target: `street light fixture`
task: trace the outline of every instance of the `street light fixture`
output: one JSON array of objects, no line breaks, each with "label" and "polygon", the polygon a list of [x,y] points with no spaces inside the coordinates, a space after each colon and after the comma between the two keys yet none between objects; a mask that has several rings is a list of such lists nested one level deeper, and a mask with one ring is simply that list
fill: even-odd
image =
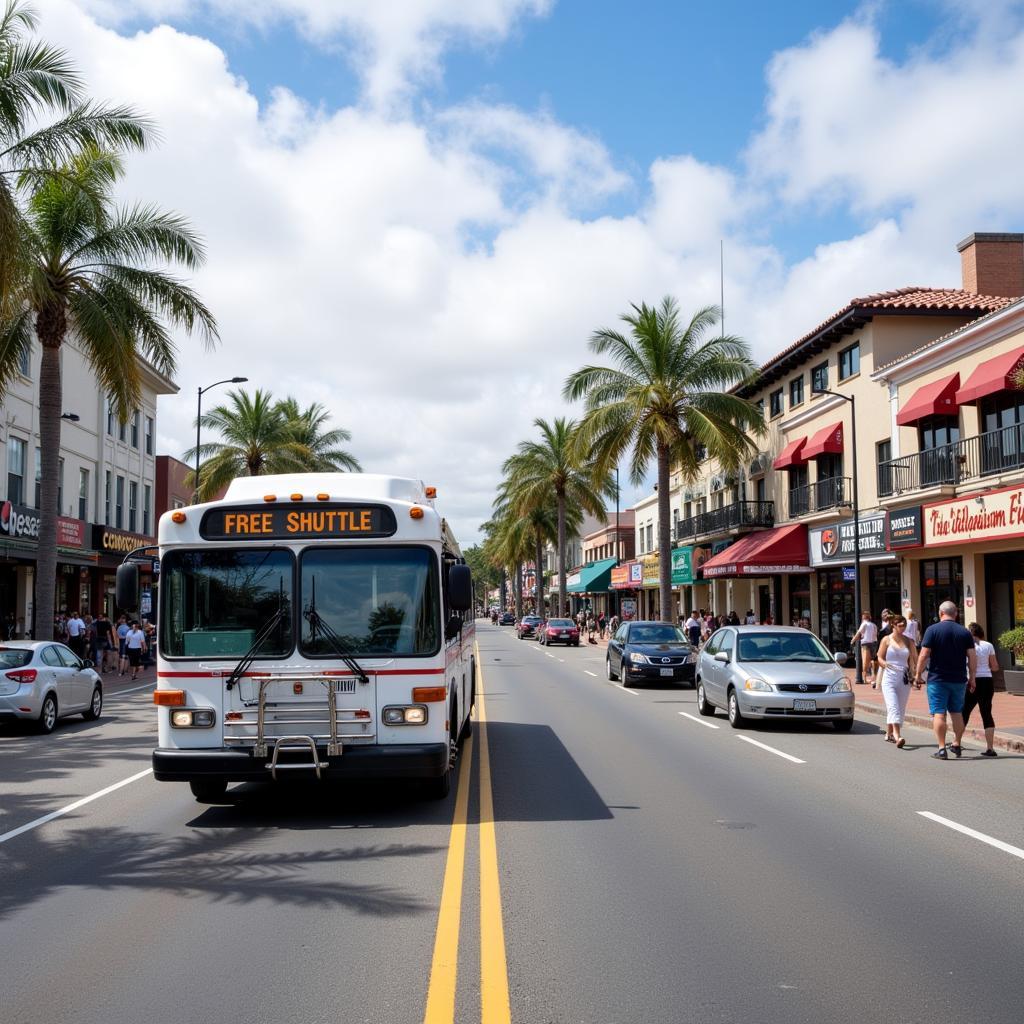
[{"label": "street light fixture", "polygon": [[[858,476],[855,401],[854,396],[816,387],[812,385],[811,394],[830,395],[850,403],[851,423],[852,468],[852,499],[854,550],[854,582],[855,630],[860,628],[862,614],[859,515]],[[863,684],[862,660],[859,649],[855,649],[855,684]]]},{"label": "street light fixture", "polygon": [[225,379],[197,389],[197,413],[195,463],[193,505],[199,502],[200,468],[201,418],[202,396],[208,391],[223,384],[230,383],[235,384],[247,382],[249,378],[237,376],[229,379]]},{"label": "street light fixture", "polygon": [[81,418],[79,414],[73,413],[63,413],[60,418],[63,420],[67,420],[71,422],[79,422]]}]

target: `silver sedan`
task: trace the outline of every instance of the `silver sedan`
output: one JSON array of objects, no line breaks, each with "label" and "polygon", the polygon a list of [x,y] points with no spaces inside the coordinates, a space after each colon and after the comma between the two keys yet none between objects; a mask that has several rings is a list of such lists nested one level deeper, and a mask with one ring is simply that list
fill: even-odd
[{"label": "silver sedan", "polygon": [[100,717],[103,703],[102,680],[92,667],[92,661],[84,661],[62,643],[42,641],[7,641],[0,644],[0,721],[18,719],[34,721],[40,732],[52,733],[58,718],[81,713],[86,720],[94,720]]},{"label": "silver sedan", "polygon": [[802,628],[779,626],[740,626],[721,628],[711,636],[699,655],[696,671],[698,712],[709,717],[719,708],[726,710],[731,726],[741,728],[750,719],[798,719],[832,723],[839,731],[849,731],[853,727],[855,698],[850,684],[840,666],[845,662],[845,654],[831,655],[815,635]]}]

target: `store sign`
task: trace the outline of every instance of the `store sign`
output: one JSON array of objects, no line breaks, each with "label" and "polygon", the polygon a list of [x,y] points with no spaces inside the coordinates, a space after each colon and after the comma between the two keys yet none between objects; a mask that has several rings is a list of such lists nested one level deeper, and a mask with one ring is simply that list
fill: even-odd
[{"label": "store sign", "polygon": [[[855,549],[854,519],[850,518],[830,526],[811,530],[809,534],[810,561],[812,566],[853,561]],[[886,552],[886,512],[875,512],[859,516],[859,548],[861,556]]]},{"label": "store sign", "polygon": [[672,586],[689,585],[694,582],[692,557],[692,549],[687,547],[672,549]]},{"label": "store sign", "polygon": [[922,511],[920,505],[910,508],[890,512],[888,518],[888,549],[893,549],[915,547],[920,546],[923,540],[922,525]]},{"label": "store sign", "polygon": [[[0,533],[12,538],[38,540],[41,520],[38,510],[28,508],[14,504],[9,501],[3,501],[0,505]],[[85,524],[80,520],[57,516],[57,545],[65,547],[83,547],[85,538]]]},{"label": "store sign", "polygon": [[154,538],[148,537],[94,524],[92,530],[92,547],[97,550],[108,553],[127,554],[135,549],[150,546],[156,546]]},{"label": "store sign", "polygon": [[85,542],[85,523],[80,520],[63,517],[58,517],[57,524],[57,545],[64,547],[83,547]]},{"label": "store sign", "polygon": [[642,564],[642,583],[644,587],[655,587],[659,585],[660,574],[659,567],[659,555],[649,555],[643,557]]},{"label": "store sign", "polygon": [[629,564],[629,581],[631,585],[641,585],[644,578],[644,572],[643,563],[635,561]]},{"label": "store sign", "polygon": [[724,551],[733,543],[733,539],[714,541],[711,547],[711,551],[712,557],[717,555]]},{"label": "store sign", "polygon": [[926,505],[922,510],[925,546],[944,545],[1020,536],[1024,535],[1024,486],[988,491],[958,499]]},{"label": "store sign", "polygon": [[843,567],[842,572],[842,578],[844,582],[856,582],[856,567]]},{"label": "store sign", "polygon": [[629,587],[629,565],[621,565],[612,568],[610,576],[610,587],[613,589],[624,589]]},{"label": "store sign", "polygon": [[712,551],[710,547],[704,546],[696,546],[692,548],[692,565],[694,574],[702,573],[704,563],[712,557]]},{"label": "store sign", "polygon": [[579,571],[567,576],[566,583],[567,588],[579,586],[581,582],[581,574]]}]

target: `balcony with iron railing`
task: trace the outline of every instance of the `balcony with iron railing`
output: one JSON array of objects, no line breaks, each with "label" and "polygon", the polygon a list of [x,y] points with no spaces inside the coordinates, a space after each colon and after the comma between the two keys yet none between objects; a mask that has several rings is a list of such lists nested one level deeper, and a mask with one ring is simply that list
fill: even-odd
[{"label": "balcony with iron railing", "polygon": [[851,504],[852,487],[850,478],[834,477],[789,489],[789,518],[796,518],[814,513],[830,511]]},{"label": "balcony with iron railing", "polygon": [[881,463],[877,466],[878,497],[944,486],[956,486],[962,483],[984,479],[1024,468],[1024,424],[1017,424]]},{"label": "balcony with iron railing", "polygon": [[712,509],[680,521],[676,524],[675,539],[679,541],[692,540],[698,537],[719,534],[724,535],[736,530],[747,528],[769,528],[775,525],[774,501],[739,501],[716,509]]}]

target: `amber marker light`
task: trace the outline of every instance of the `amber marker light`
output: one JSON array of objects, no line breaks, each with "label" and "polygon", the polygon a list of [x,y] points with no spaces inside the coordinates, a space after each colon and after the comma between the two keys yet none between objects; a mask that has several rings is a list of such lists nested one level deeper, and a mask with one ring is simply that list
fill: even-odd
[{"label": "amber marker light", "polygon": [[442,686],[436,686],[434,687],[414,687],[412,691],[412,703],[418,703],[443,702],[446,698],[446,687]]},{"label": "amber marker light", "polygon": [[410,507],[409,513],[410,517],[417,520],[423,518],[424,513],[423,509],[417,506]]},{"label": "amber marker light", "polygon": [[326,493],[318,493],[315,498],[319,501],[327,501],[330,499],[330,495]]},{"label": "amber marker light", "polygon": [[185,691],[180,689],[158,689],[153,692],[153,703],[158,706],[177,707],[184,706],[186,702],[185,695]]},{"label": "amber marker light", "polygon": [[304,496],[299,493],[293,493],[289,496],[293,502],[302,501]]},{"label": "amber marker light", "polygon": [[266,502],[274,502],[277,500],[277,496],[273,494],[267,494],[269,495],[264,495],[263,500]]},{"label": "amber marker light", "polygon": [[185,522],[187,518],[186,514],[179,510],[172,512],[171,521],[177,524],[181,524]]},{"label": "amber marker light", "polygon": [[293,693],[296,695],[301,695],[303,692],[303,684],[300,682],[294,682],[293,685]]},{"label": "amber marker light", "polygon": [[425,494],[428,499],[432,499],[436,498],[437,492],[436,487],[429,486],[425,488]]}]

